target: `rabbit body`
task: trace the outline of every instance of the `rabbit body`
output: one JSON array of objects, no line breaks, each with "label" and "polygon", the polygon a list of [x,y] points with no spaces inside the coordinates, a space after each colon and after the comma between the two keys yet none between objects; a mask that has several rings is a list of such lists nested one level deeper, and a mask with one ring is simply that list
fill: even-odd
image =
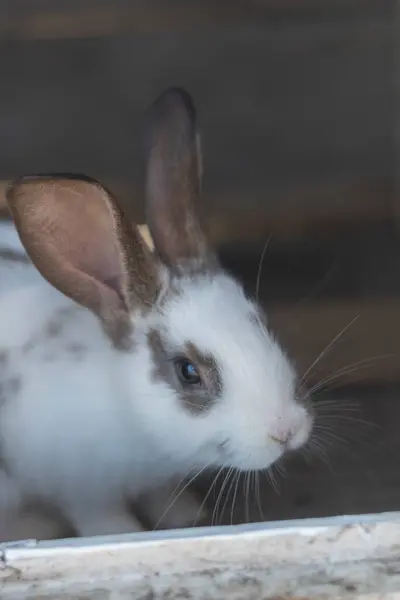
[{"label": "rabbit body", "polygon": [[[195,457],[159,445],[158,434],[146,427],[146,411],[141,410],[143,399],[151,399],[157,389],[149,373],[152,366],[146,348],[130,354],[129,361],[111,346],[94,315],[76,304],[43,281],[38,285],[27,286],[0,298],[0,306],[10,317],[0,322],[0,349],[0,368],[3,396],[0,427],[1,455],[4,466],[0,488],[0,511],[14,509],[27,498],[39,499],[59,507],[81,533],[86,533],[86,520],[95,506],[99,511],[123,507],[127,500],[163,484],[177,475],[181,477],[194,466]],[[82,506],[89,509],[82,526],[78,514]]]},{"label": "rabbit body", "polygon": [[[23,246],[35,266],[28,264],[25,282],[0,291],[0,370],[0,514],[9,516],[30,501],[46,503],[58,508],[79,535],[131,532],[142,526],[126,505],[143,497],[149,520],[158,523],[176,483],[210,468],[265,469],[285,452],[307,443],[312,425],[312,414],[297,395],[295,372],[282,349],[267,329],[261,309],[220,266],[202,230],[195,210],[201,173],[200,151],[191,98],[184,92],[172,89],[163,94],[152,107],[148,129],[146,195],[147,214],[156,252],[150,252],[137,231],[108,192],[92,179],[67,176],[28,177],[14,183],[8,194],[9,205]],[[199,505],[186,493],[178,497],[165,524],[172,527],[190,524],[199,517]]]}]

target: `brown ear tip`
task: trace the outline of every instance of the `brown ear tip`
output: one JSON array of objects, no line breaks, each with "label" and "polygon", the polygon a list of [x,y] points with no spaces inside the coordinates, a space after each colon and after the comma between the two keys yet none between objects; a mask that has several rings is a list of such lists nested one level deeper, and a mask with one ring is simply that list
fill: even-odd
[{"label": "brown ear tip", "polygon": [[21,187],[24,183],[24,177],[20,177],[16,179],[11,181],[6,188],[5,193],[6,202],[10,205],[10,204],[14,199]]},{"label": "brown ear tip", "polygon": [[13,200],[18,192],[20,192],[22,187],[27,184],[41,184],[49,182],[66,181],[64,180],[75,181],[80,181],[102,188],[103,186],[95,179],[84,174],[64,173],[43,173],[39,174],[29,174],[20,176],[12,181],[8,186],[5,193],[7,202],[9,202]]},{"label": "brown ear tip", "polygon": [[194,101],[192,96],[185,88],[177,86],[173,86],[168,88],[161,93],[155,101],[155,104],[163,104],[167,106],[175,107],[182,107],[190,114],[194,116],[196,111],[195,112],[195,108]]},{"label": "brown ear tip", "polygon": [[165,120],[174,115],[178,115],[189,120],[189,122],[195,127],[196,117],[196,111],[193,98],[189,92],[182,87],[169,87],[162,92],[151,105],[149,111],[150,118],[154,121]]}]

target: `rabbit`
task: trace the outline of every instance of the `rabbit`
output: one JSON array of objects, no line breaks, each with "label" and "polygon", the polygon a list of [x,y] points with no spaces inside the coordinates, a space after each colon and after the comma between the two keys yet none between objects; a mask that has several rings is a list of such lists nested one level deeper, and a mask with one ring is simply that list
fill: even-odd
[{"label": "rabbit", "polygon": [[10,184],[6,197],[18,235],[38,277],[0,294],[0,480],[0,514],[13,519],[27,502],[41,502],[56,507],[79,536],[133,533],[144,528],[139,518],[126,506],[140,498],[152,524],[164,517],[164,527],[185,527],[199,517],[199,503],[188,491],[180,494],[163,517],[177,482],[211,468],[231,467],[241,471],[266,469],[286,452],[298,449],[309,441],[314,421],[312,409],[303,399],[291,361],[267,327],[266,318],[260,306],[244,292],[242,285],[222,268],[205,232],[199,213],[202,172],[201,150],[195,109],[191,95],[182,88],[168,88],[151,104],[146,116],[145,187],[146,216],[155,250],[150,250],[137,229],[108,190],[90,177],[58,174],[25,176]]}]

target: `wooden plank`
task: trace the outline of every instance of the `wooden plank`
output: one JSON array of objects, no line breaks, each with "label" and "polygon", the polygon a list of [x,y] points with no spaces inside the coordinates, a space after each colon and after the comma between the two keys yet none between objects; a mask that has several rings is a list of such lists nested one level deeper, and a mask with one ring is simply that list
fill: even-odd
[{"label": "wooden plank", "polygon": [[329,599],[340,600],[399,600],[400,582],[398,558],[398,540],[400,533],[400,516],[396,513],[391,515],[346,517],[336,519],[292,522],[267,526],[161,532],[68,540],[54,544],[28,542],[4,547],[0,580],[2,600],[39,600],[68,600],[75,598],[98,600],[106,598],[140,600],[147,598],[156,600],[178,598],[226,600],[236,599],[293,600]]},{"label": "wooden plank", "polygon": [[333,300],[297,306],[290,304],[271,307],[268,312],[270,324],[290,356],[294,358],[300,375],[306,372],[315,361],[321,356],[306,378],[311,386],[317,385],[325,379],[330,386],[340,387],[346,384],[354,384],[380,382],[400,382],[400,302],[399,298],[377,299],[366,298],[358,300]]},{"label": "wooden plank", "polygon": [[394,153],[393,142],[394,102],[392,26],[390,22],[356,23],[317,23],[278,28],[254,23],[249,26],[179,32],[127,38],[5,44],[3,54],[3,86],[0,104],[0,177],[7,178],[26,172],[56,171],[85,172],[109,184],[123,187],[122,195],[142,221],[142,145],[143,111],[164,86],[183,83],[192,93],[198,106],[205,157],[205,205],[216,237],[223,239],[254,235],[264,237],[269,228],[300,234],[311,222],[313,228],[353,217],[383,218],[392,202]]},{"label": "wooden plank", "polygon": [[233,189],[220,195],[205,194],[204,199],[210,235],[213,241],[218,244],[241,242],[254,242],[267,239],[270,235],[277,239],[283,240],[305,238],[316,233],[334,233],[343,227],[356,227],[368,222],[377,224],[389,221],[393,218],[393,185],[384,179],[354,179],[350,177],[343,181],[310,182],[279,189],[261,190],[253,195],[242,189]]},{"label": "wooden plank", "polygon": [[220,0],[216,3],[212,0],[169,0],[168,5],[162,0],[131,1],[117,0],[112,3],[103,1],[95,3],[89,0],[77,2],[54,1],[50,3],[46,0],[34,3],[20,0],[0,7],[0,35],[9,39],[47,39],[95,37],[131,33],[149,33],[174,29],[183,29],[210,25],[225,26],[230,24],[255,22],[260,23],[309,21],[315,19],[329,19],[333,20],[375,18],[392,18],[396,6],[394,0],[382,0],[378,2],[371,0],[269,0],[265,2],[254,0]]},{"label": "wooden plank", "polygon": [[[324,185],[311,182],[307,185],[295,186],[291,189],[272,191],[267,205],[262,189],[258,194],[250,195],[244,190],[233,189],[230,193],[226,191],[220,195],[205,193],[202,200],[205,206],[206,221],[210,237],[214,244],[219,245],[234,243],[253,243],[273,235],[275,239],[286,240],[303,238],[315,232],[334,232],[344,226],[359,226],[362,222],[380,223],[392,219],[392,188],[383,181],[372,180],[368,182],[362,181],[347,181],[335,184],[329,182]],[[127,185],[105,180],[104,184],[114,192],[136,223],[140,223],[143,218],[143,193],[142,189]],[[0,182],[0,218],[5,218],[8,214],[5,201],[5,190],[8,182]]]}]

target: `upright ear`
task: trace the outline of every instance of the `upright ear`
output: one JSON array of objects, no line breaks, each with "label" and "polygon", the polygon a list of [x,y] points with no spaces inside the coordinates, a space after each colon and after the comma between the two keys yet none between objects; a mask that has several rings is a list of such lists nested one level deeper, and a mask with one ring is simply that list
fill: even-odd
[{"label": "upright ear", "polygon": [[121,209],[108,192],[94,180],[63,175],[57,176],[44,175],[23,178],[13,183],[7,192],[7,200],[22,242],[32,261],[44,277],[60,291],[98,315],[115,342],[123,342],[124,337],[129,336],[131,326],[129,311],[152,304],[156,298],[159,282],[157,264],[138,231],[124,215]]},{"label": "upright ear", "polygon": [[197,207],[201,186],[202,171],[200,141],[197,130],[195,109],[190,95],[184,90],[177,88],[170,88],[161,94],[148,111],[146,138],[146,198],[147,220],[156,250],[162,261],[171,269],[182,273],[204,268],[214,258],[202,229],[197,211]]}]

